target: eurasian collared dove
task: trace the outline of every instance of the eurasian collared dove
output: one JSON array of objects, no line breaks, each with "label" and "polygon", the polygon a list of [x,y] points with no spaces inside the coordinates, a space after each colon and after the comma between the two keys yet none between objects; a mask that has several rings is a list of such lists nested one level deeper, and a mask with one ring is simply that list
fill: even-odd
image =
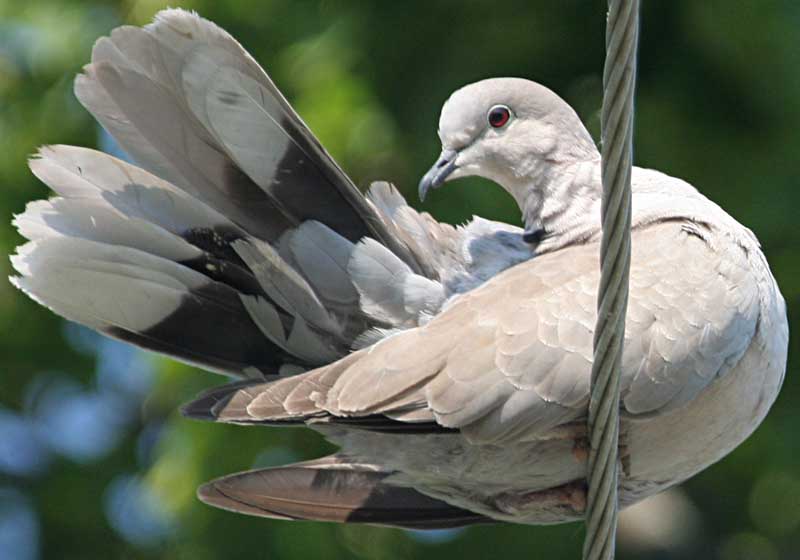
[{"label": "eurasian collared dove", "polygon": [[[189,417],[244,424],[309,425],[343,447],[341,452],[321,460],[227,476],[202,487],[200,499],[223,508],[273,518],[368,522],[419,529],[495,521],[550,523],[579,519],[583,513],[586,471],[584,426],[588,396],[599,267],[600,157],[574,110],[550,90],[523,79],[488,79],[459,89],[444,105],[439,126],[443,154],[420,184],[420,194],[458,176],[478,175],[492,179],[513,195],[522,212],[527,230],[479,219],[455,228],[413,210],[393,187],[379,182],[365,199],[308,130],[265,73],[234,39],[210,22],[181,10],[166,10],[145,28],[121,27],[96,43],[90,63],[75,82],[75,94],[141,167],[92,150],[66,146],[44,147],[31,162],[32,171],[59,195],[32,203],[14,222],[28,241],[13,258],[15,285],[57,313],[106,334],[240,379],[204,393],[183,409]],[[633,173],[633,250],[623,366],[620,501],[624,507],[680,482],[727,454],[754,430],[775,400],[785,372],[788,332],[784,302],[754,235],[685,182],[638,167]]]}]

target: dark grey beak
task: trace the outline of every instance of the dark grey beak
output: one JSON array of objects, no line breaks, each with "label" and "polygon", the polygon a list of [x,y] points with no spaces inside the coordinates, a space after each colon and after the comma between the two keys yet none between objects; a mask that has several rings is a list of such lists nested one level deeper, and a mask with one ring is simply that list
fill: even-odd
[{"label": "dark grey beak", "polygon": [[443,150],[439,158],[429,171],[424,175],[419,184],[419,198],[423,202],[427,194],[430,189],[434,189],[441,185],[446,179],[457,167],[455,162],[458,154],[455,150]]}]

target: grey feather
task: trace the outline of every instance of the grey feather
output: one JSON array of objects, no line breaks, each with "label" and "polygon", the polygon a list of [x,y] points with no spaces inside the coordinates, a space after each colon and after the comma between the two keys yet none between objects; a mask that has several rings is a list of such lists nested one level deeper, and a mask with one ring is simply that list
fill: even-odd
[{"label": "grey feather", "polygon": [[233,248],[253,272],[264,290],[281,308],[327,332],[334,334],[338,333],[339,327],[303,277],[290,267],[270,245],[256,240],[247,241],[240,240],[233,243]]},{"label": "grey feather", "polygon": [[[106,334],[217,372],[245,377],[275,370],[288,356],[266,341],[243,307],[235,290],[175,262],[131,248],[104,244],[79,238],[50,237],[21,246],[11,261],[19,276],[10,280],[31,297],[64,317],[98,330]],[[215,321],[216,326],[230,335],[222,338],[213,330],[199,328],[198,317]]]},{"label": "grey feather", "polygon": [[62,145],[43,147],[29,163],[34,174],[57,193],[68,199],[98,199],[104,201],[124,215],[151,222],[179,235],[191,230],[210,228],[222,229],[241,236],[246,234],[222,214],[167,182],[137,167],[100,152],[83,148]]},{"label": "grey feather", "polygon": [[47,201],[38,201],[28,204],[25,212],[15,218],[14,224],[22,235],[31,240],[39,240],[57,236],[73,237],[142,250],[154,255],[176,261],[188,260],[200,257],[203,252],[179,237],[150,222],[132,217],[127,217],[100,200],[82,200],[55,198]]},{"label": "grey feather", "polygon": [[289,249],[299,269],[323,300],[330,304],[350,308],[358,307],[359,295],[349,275],[347,268],[355,245],[320,222],[308,221],[295,230],[291,231],[287,241]]},{"label": "grey feather", "polygon": [[404,286],[407,276],[414,274],[408,266],[382,245],[371,239],[365,239],[356,245],[348,266],[348,272],[360,295],[362,310],[375,319],[393,324],[403,325],[415,317],[406,310],[404,299]]},{"label": "grey feather", "polygon": [[320,335],[310,330],[303,318],[299,316],[295,317],[290,327],[288,337],[279,314],[275,307],[263,298],[243,295],[241,300],[255,322],[267,338],[290,354],[309,364],[323,364],[336,359],[341,355],[333,346],[324,342]]},{"label": "grey feather", "polygon": [[[308,219],[319,219],[353,242],[365,235],[374,236],[415,269],[419,266],[404,244],[390,233],[385,224],[315,138],[260,67],[232,37],[212,23],[180,10],[164,10],[145,29],[123,27],[97,42],[91,64],[76,82],[76,95],[138,163],[223,212],[250,233],[266,240],[275,241],[285,229]],[[314,205],[303,204],[309,194],[326,203]],[[282,152],[275,143],[282,140],[295,148]],[[269,150],[258,151],[258,141],[271,141]],[[284,186],[267,182],[267,177],[278,178]],[[234,121],[242,125],[232,137]],[[252,156],[259,152],[261,161]]]},{"label": "grey feather", "polygon": [[[24,289],[71,319],[96,328],[102,326],[115,326],[133,330],[145,330],[176,309],[181,296],[190,290],[202,286],[207,280],[202,275],[166,260],[135,250],[111,246],[86,240],[54,237],[30,242],[18,248],[17,254],[12,257],[13,267],[23,277],[17,281]],[[142,286],[141,290],[128,290],[123,287],[130,281]],[[142,305],[151,299],[154,304]]]}]

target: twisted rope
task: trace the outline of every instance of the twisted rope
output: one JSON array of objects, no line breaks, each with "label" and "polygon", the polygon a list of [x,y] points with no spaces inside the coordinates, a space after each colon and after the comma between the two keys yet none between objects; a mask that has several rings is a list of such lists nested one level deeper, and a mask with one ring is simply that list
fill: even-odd
[{"label": "twisted rope", "polygon": [[604,71],[604,94],[602,112],[602,207],[601,276],[599,289],[597,322],[594,335],[594,352],[588,420],[590,448],[588,467],[588,486],[586,520],[587,529],[583,551],[583,560],[610,560],[614,558],[618,508],[618,456],[620,381],[630,262],[632,140],[633,122],[633,104],[639,17],[639,0],[610,0],[606,34],[606,55]]}]

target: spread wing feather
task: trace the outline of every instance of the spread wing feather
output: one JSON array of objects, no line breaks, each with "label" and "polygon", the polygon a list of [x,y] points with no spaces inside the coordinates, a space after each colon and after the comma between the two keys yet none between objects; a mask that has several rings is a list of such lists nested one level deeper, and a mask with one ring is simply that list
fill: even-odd
[{"label": "spread wing feather", "polygon": [[[29,163],[33,172],[59,196],[32,203],[14,220],[18,230],[33,243],[21,249],[13,262],[20,276],[13,282],[58,313],[128,341],[229,375],[247,376],[308,369],[334,361],[365,340],[364,333],[385,335],[398,326],[368,315],[348,266],[360,240],[370,237],[381,252],[415,274],[423,269],[436,278],[435,262],[423,262],[436,247],[412,253],[405,242],[412,239],[360,193],[314,137],[261,68],[237,42],[214,24],[182,10],[165,10],[145,28],[120,27],[94,45],[92,61],[75,80],[75,94],[141,167],[92,150],[67,146],[44,147]],[[407,286],[399,282],[397,292],[409,291],[410,314],[434,311],[428,291],[442,286],[421,276]],[[383,187],[393,193],[393,211],[417,215],[391,187]],[[222,308],[208,303],[212,295],[232,317],[220,317]],[[121,262],[114,258],[115,248],[129,260]],[[137,291],[116,298],[116,291]]]},{"label": "spread wing feather", "polygon": [[76,81],[75,90],[79,99],[139,164],[218,209],[254,235],[272,242],[283,232],[307,220],[318,220],[353,242],[365,236],[374,237],[419,271],[419,265],[400,240],[389,232],[380,217],[308,129],[262,69],[233,37],[212,23],[182,10],[164,10],[157,15],[154,23],[143,28],[123,26],[97,42],[90,63]]}]

